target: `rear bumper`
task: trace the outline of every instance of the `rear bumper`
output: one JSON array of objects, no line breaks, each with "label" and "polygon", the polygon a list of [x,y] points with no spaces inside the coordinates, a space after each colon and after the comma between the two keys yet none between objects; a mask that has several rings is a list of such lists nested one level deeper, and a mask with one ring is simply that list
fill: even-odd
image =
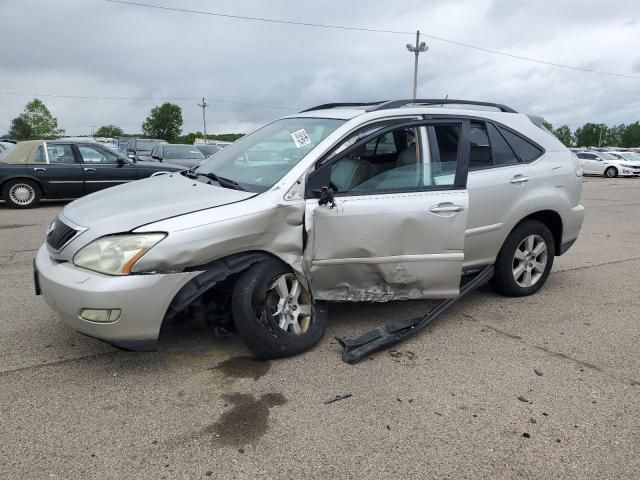
[{"label": "rear bumper", "polygon": [[[200,272],[119,276],[107,276],[77,267],[69,262],[57,262],[51,258],[45,246],[41,246],[35,259],[36,281],[47,304],[56,311],[63,321],[81,333],[106,341],[118,347],[133,350],[152,350],[156,348],[159,334],[167,307],[181,287]],[[107,323],[84,320],[79,315],[83,308],[98,309],[118,309],[122,312],[115,322]]]},{"label": "rear bumper", "polygon": [[585,211],[584,206],[580,205],[575,206],[575,207],[565,210],[559,212],[562,222],[563,231],[559,255],[561,255],[567,251],[573,244],[576,240],[578,236],[584,220]]}]

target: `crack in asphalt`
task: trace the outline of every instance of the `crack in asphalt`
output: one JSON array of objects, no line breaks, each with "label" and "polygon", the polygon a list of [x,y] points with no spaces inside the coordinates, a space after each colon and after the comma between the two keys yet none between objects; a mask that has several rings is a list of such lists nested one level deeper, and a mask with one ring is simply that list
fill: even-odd
[{"label": "crack in asphalt", "polygon": [[636,261],[640,260],[640,257],[635,257],[626,259],[619,260],[615,260],[607,262],[595,264],[569,268],[562,270],[556,270],[551,273],[561,273],[574,271],[592,268],[602,266],[622,263],[627,262]]},{"label": "crack in asphalt", "polygon": [[38,364],[29,365],[12,369],[9,369],[0,371],[0,378],[6,375],[13,373],[37,369],[69,363],[90,358],[95,358],[119,354],[124,353],[128,353],[121,351],[110,351],[106,352],[102,352],[90,355],[87,355],[79,357],[69,358],[56,361],[49,362]]}]

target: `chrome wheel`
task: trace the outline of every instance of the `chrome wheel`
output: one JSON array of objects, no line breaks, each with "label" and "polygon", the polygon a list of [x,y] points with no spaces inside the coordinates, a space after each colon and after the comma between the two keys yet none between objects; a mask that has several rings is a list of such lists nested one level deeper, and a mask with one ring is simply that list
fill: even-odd
[{"label": "chrome wheel", "polygon": [[295,275],[291,273],[287,273],[278,277],[273,283],[267,293],[265,302],[267,306],[271,307],[274,318],[281,329],[287,332],[299,335],[306,333],[311,325],[312,319],[311,300],[309,295]]},{"label": "chrome wheel", "polygon": [[516,249],[513,260],[512,269],[513,277],[516,283],[521,287],[530,287],[536,284],[542,276],[545,270],[548,259],[547,245],[544,239],[538,235],[530,235],[525,237]]},{"label": "chrome wheel", "polygon": [[9,190],[9,197],[11,201],[17,205],[26,206],[32,203],[36,197],[36,193],[33,186],[26,183],[15,183]]}]

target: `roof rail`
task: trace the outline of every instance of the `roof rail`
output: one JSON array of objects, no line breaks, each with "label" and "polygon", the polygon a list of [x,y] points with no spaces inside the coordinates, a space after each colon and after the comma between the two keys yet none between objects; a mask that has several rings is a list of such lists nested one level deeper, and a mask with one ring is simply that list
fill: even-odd
[{"label": "roof rail", "polygon": [[330,103],[319,105],[303,110],[298,113],[301,113],[319,110],[329,109],[341,107],[366,107],[383,104],[389,102],[383,101],[378,101],[376,102],[362,102],[340,103]]},{"label": "roof rail", "polygon": [[518,113],[510,107],[501,104],[486,102],[468,100],[448,99],[407,99],[405,100],[393,100],[378,104],[374,107],[367,110],[368,112],[382,110],[398,108],[408,105],[445,105],[454,104],[480,106],[491,107],[496,108],[503,112],[512,113]]}]

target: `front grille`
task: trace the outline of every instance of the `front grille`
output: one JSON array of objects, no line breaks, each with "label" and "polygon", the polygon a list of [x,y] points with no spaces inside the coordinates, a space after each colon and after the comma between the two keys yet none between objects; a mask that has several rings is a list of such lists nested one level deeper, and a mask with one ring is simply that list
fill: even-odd
[{"label": "front grille", "polygon": [[62,249],[67,243],[77,235],[79,231],[67,225],[58,217],[52,222],[47,235],[47,243],[53,250],[58,251]]}]

